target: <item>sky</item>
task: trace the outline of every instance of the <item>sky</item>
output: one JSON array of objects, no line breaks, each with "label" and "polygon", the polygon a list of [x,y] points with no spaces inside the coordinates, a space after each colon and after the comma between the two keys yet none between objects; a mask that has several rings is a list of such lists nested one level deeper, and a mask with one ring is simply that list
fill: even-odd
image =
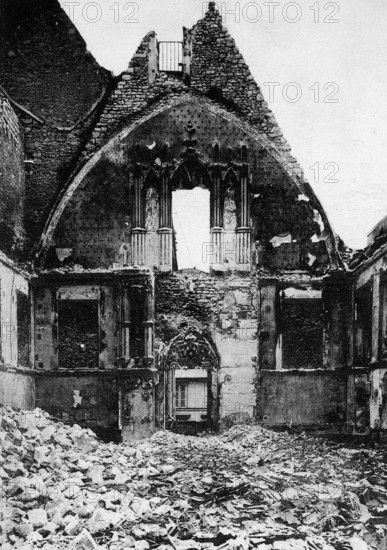
[{"label": "sky", "polygon": [[[340,0],[333,2],[301,0],[297,2],[256,0],[228,1],[217,3],[224,22],[249,66],[297,159],[320,200],[336,233],[352,248],[361,248],[366,245],[367,235],[378,221],[387,214],[387,200],[385,190],[387,179],[387,0]],[[101,65],[117,74],[124,71],[144,35],[151,30],[156,31],[159,40],[182,40],[182,26],[190,27],[200,19],[208,4],[198,0],[101,0],[94,2],[87,0],[60,0],[61,5],[70,16],[86,41],[89,49]]]}]

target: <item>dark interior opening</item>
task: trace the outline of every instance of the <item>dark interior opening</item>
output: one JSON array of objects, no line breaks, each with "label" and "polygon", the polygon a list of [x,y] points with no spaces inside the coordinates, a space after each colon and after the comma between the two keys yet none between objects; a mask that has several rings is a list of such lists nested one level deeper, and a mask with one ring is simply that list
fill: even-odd
[{"label": "dark interior opening", "polygon": [[59,367],[66,369],[96,369],[99,365],[99,334],[98,311],[98,300],[60,300],[58,304],[58,322],[59,344],[58,348],[59,356]]},{"label": "dark interior opening", "polygon": [[323,333],[324,327],[323,300],[319,298],[284,298],[281,304],[282,346],[282,367],[288,369],[298,369],[302,368],[306,369],[323,367]]},{"label": "dark interior opening", "polygon": [[31,314],[29,296],[19,291],[17,291],[17,333],[18,355],[18,365],[26,367],[29,365],[29,349],[30,327]]},{"label": "dark interior opening", "polygon": [[370,361],[372,353],[372,289],[371,285],[367,285],[356,291],[355,297],[355,358],[356,362]]}]

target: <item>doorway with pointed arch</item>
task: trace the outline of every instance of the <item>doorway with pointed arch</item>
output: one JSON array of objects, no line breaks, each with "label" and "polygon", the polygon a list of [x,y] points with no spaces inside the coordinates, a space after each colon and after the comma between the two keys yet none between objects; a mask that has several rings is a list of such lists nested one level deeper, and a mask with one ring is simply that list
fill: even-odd
[{"label": "doorway with pointed arch", "polygon": [[219,427],[219,403],[218,376],[220,363],[218,354],[214,345],[209,338],[196,330],[187,330],[176,337],[170,342],[166,349],[162,366],[164,378],[164,419],[165,428],[179,433],[194,434],[203,431],[217,431]]}]

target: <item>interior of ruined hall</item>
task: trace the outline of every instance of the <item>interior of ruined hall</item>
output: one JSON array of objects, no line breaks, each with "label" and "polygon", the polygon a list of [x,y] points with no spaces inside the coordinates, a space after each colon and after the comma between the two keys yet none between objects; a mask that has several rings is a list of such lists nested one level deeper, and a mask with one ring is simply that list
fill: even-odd
[{"label": "interior of ruined hall", "polygon": [[206,431],[217,432],[241,423],[316,433],[367,436],[387,430],[386,378],[387,334],[386,224],[384,220],[371,232],[366,250],[350,252],[336,235],[323,207],[303,173],[249,69],[213,2],[192,29],[183,28],[180,42],[159,42],[154,31],[144,37],[125,71],[117,78],[97,63],[77,29],[56,0],[5,0],[0,7],[0,25],[4,24],[4,39],[0,39],[0,246],[1,332],[0,405],[14,405],[24,409],[39,407],[67,423],[90,427],[104,439],[129,441],[145,437],[162,428],[188,434]]}]

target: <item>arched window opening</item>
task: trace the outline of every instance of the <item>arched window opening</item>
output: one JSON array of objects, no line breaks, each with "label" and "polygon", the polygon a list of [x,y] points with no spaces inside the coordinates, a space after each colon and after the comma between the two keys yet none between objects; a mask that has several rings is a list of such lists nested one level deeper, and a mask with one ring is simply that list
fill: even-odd
[{"label": "arched window opening", "polygon": [[174,242],[177,265],[177,270],[188,269],[195,269],[209,273],[210,261],[210,256],[206,252],[210,250],[210,193],[208,189],[204,189],[196,186],[193,190],[181,189],[172,192],[172,210],[173,226],[175,237]]}]

